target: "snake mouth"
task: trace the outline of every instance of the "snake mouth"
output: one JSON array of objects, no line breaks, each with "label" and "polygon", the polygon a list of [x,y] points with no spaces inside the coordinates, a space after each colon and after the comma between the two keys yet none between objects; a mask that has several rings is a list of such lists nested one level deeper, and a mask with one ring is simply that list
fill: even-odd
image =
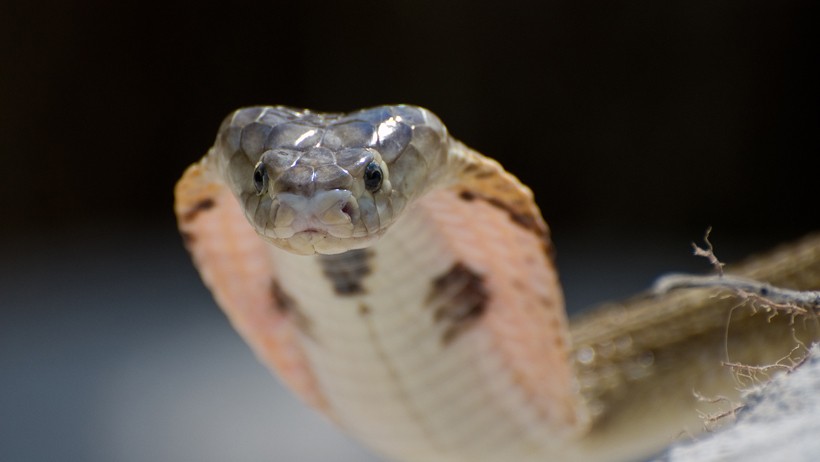
[{"label": "snake mouth", "polygon": [[343,239],[353,237],[354,224],[358,220],[360,213],[357,202],[350,191],[341,189],[336,189],[318,192],[310,196],[305,196],[300,194],[284,193],[277,195],[271,214],[272,232],[277,239],[291,239],[296,236],[312,241],[326,237],[331,237]]},{"label": "snake mouth", "polygon": [[349,190],[325,190],[309,196],[290,193],[279,193],[270,204],[265,226],[261,228],[260,235],[276,246],[301,255],[328,254],[336,254],[369,246],[381,236],[380,232],[369,232],[362,225],[364,214],[358,201]]}]

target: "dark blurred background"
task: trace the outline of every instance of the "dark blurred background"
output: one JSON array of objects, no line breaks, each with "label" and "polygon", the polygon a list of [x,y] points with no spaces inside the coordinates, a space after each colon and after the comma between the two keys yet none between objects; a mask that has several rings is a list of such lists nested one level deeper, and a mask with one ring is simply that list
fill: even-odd
[{"label": "dark blurred background", "polygon": [[172,212],[172,186],[185,167],[206,152],[223,117],[238,106],[273,103],[340,112],[385,103],[416,103],[436,112],[457,138],[502,162],[534,190],[554,234],[569,305],[575,308],[638,291],[663,271],[707,268],[689,254],[689,245],[711,224],[718,255],[730,261],[820,228],[815,159],[819,149],[817,1],[528,1],[513,3],[464,1],[230,2],[21,2],[0,2],[0,212],[0,460],[368,460],[366,455],[281,392],[232,332],[199,281],[177,237]]}]

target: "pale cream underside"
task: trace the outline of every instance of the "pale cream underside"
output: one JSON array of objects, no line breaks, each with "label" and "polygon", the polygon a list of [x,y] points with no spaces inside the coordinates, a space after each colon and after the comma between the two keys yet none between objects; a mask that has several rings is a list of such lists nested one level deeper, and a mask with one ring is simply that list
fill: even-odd
[{"label": "pale cream underside", "polygon": [[[564,349],[551,353],[550,336],[542,337],[546,324],[554,322],[565,329],[564,315],[551,307],[533,306],[532,288],[555,288],[555,274],[544,266],[527,264],[524,260],[545,258],[532,253],[541,246],[533,242],[533,234],[513,224],[505,212],[482,201],[468,203],[446,190],[431,194],[391,229],[373,249],[372,273],[364,279],[365,295],[341,297],[335,293],[316,259],[297,256],[269,247],[283,287],[296,299],[310,322],[309,331],[298,336],[335,422],[382,454],[408,461],[452,461],[547,460],[547,454],[561,454],[573,428],[551,429],[544,415],[546,406],[561,414],[572,408],[568,396],[561,396],[562,381],[571,380]],[[495,300],[486,315],[448,344],[441,341],[446,325],[434,321],[432,307],[426,306],[424,294],[429,293],[433,276],[446,273],[457,261],[484,275]],[[514,382],[521,379],[517,368],[543,371],[539,398]],[[509,365],[510,360],[529,361],[530,336],[545,338],[539,365]],[[498,330],[517,329],[520,345],[513,336],[502,345]],[[542,294],[562,311],[560,292]],[[517,290],[509,278],[523,278],[527,289]],[[469,215],[481,216],[482,227],[473,226]],[[528,328],[515,317],[533,316]],[[543,403],[543,397],[552,395],[559,402]],[[504,352],[518,348],[511,356]]]}]

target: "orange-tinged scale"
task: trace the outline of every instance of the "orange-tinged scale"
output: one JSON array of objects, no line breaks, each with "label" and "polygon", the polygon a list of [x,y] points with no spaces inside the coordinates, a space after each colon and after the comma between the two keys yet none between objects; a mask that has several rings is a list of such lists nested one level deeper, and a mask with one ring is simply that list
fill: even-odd
[{"label": "orange-tinged scale", "polygon": [[[431,193],[420,201],[419,207],[433,209],[432,220],[451,245],[456,258],[471,268],[484,270],[489,291],[492,295],[486,310],[475,328],[487,330],[493,338],[492,342],[503,355],[506,363],[532,401],[554,425],[560,423],[571,433],[577,428],[579,416],[578,400],[573,391],[573,371],[567,356],[568,351],[567,324],[562,297],[556,274],[547,255],[538,252],[542,237],[509,219],[509,212],[482,200],[465,201],[456,191],[447,189]],[[515,289],[512,281],[521,277],[527,282]],[[503,182],[513,177],[496,177]]]},{"label": "orange-tinged scale", "polygon": [[331,413],[298,344],[296,328],[277,307],[271,289],[276,276],[266,248],[268,244],[261,240],[247,222],[235,198],[223,183],[211,177],[202,162],[188,168],[177,184],[175,209],[181,232],[205,283],[227,315],[234,327],[248,343],[262,362],[274,368],[283,381],[312,406],[327,413]]}]

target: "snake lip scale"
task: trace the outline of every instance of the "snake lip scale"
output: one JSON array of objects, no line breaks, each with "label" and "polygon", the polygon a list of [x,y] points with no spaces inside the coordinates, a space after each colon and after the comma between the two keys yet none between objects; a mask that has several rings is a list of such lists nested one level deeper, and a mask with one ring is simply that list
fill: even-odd
[{"label": "snake lip scale", "polygon": [[[774,361],[793,345],[794,335],[812,339],[816,332],[800,331],[748,314],[735,315],[736,300],[715,297],[714,290],[693,289],[631,299],[569,323],[554,263],[550,234],[530,190],[498,163],[457,141],[433,112],[411,105],[377,107],[348,113],[322,113],[279,106],[248,107],[233,112],[223,121],[211,150],[186,170],[175,189],[175,210],[181,235],[203,280],[230,321],[260,359],[296,394],[357,440],[393,461],[616,461],[637,459],[657,451],[682,432],[701,429],[693,389],[705,396],[738,395],[733,375],[719,364],[723,350],[744,362]],[[739,275],[798,288],[820,284],[820,237],[815,236],[731,269]],[[726,334],[727,314],[733,316],[731,336]]]}]

